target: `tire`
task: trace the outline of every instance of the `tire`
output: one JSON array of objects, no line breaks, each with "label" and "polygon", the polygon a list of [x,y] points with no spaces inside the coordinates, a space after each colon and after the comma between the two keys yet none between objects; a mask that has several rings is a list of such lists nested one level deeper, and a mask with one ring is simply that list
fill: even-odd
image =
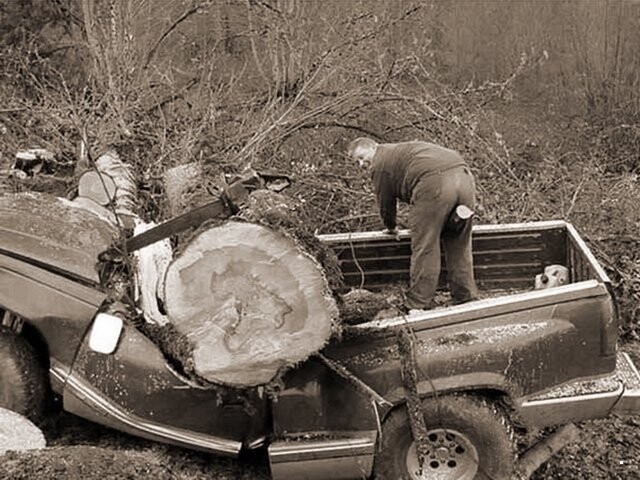
[{"label": "tire", "polygon": [[397,407],[384,422],[379,452],[376,456],[374,466],[374,479],[379,480],[417,480],[436,479],[459,480],[499,480],[510,479],[514,475],[515,449],[511,427],[506,417],[492,405],[477,397],[461,395],[448,395],[424,400],[422,406],[428,433],[426,440],[430,453],[420,474],[416,451],[405,406]]},{"label": "tire", "polygon": [[28,418],[32,421],[38,423],[44,418],[48,388],[46,373],[39,362],[36,354],[32,347],[24,338],[17,335],[11,330],[5,327],[0,327],[0,406],[18,413]]}]

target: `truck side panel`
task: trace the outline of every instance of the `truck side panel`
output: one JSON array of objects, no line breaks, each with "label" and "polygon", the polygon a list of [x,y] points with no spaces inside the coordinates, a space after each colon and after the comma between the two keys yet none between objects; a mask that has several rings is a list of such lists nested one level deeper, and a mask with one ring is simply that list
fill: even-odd
[{"label": "truck side panel", "polygon": [[501,391],[517,398],[580,378],[607,374],[615,368],[615,354],[609,355],[602,351],[601,338],[602,323],[610,320],[610,298],[605,287],[594,281],[554,289],[486,300],[429,312],[413,317],[390,319],[381,322],[361,325],[350,331],[356,337],[331,346],[326,350],[327,356],[339,361],[390,402],[400,402],[404,394],[400,371],[400,359],[394,330],[407,325],[414,331],[423,393],[432,393],[434,386],[437,390],[488,389]]},{"label": "truck side panel", "polygon": [[237,454],[243,442],[249,443],[265,435],[268,427],[267,398],[256,389],[243,391],[214,386],[203,386],[189,380],[171,368],[157,346],[141,333],[130,325],[125,325],[116,352],[107,355],[95,352],[88,347],[88,342],[84,342],[76,358],[64,392],[64,409],[103,424],[145,437],[229,455]]}]

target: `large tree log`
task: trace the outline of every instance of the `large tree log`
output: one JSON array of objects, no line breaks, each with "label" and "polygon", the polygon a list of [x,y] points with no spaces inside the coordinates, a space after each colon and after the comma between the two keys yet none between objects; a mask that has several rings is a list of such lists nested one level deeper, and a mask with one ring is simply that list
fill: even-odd
[{"label": "large tree log", "polygon": [[189,242],[168,268],[165,283],[165,304],[170,322],[193,343],[193,361],[196,374],[208,381],[237,386],[253,386],[267,383],[275,377],[280,369],[303,360],[323,347],[331,336],[338,312],[326,278],[319,263],[292,238],[284,233],[253,223],[230,221],[201,232]]}]

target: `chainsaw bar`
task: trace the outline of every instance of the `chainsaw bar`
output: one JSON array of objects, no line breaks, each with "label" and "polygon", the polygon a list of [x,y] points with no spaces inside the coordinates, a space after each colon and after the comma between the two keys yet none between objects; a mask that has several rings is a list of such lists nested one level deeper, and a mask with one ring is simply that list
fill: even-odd
[{"label": "chainsaw bar", "polygon": [[125,242],[127,252],[132,252],[150,245],[156,242],[198,226],[210,219],[217,218],[227,218],[236,213],[238,209],[237,205],[241,203],[251,191],[261,188],[266,188],[278,192],[290,185],[290,178],[286,175],[269,172],[259,173],[253,171],[240,177],[236,177],[234,182],[223,191],[218,199],[177,216],[140,234],[130,238]]}]

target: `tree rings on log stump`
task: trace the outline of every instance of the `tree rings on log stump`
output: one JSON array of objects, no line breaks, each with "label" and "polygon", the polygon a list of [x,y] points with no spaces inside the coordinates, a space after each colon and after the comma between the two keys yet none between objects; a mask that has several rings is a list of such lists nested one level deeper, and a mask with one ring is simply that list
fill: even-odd
[{"label": "tree rings on log stump", "polygon": [[80,177],[78,184],[78,194],[80,197],[89,198],[100,205],[104,206],[112,202],[115,198],[116,186],[114,179],[110,176],[104,173],[95,171],[88,171]]},{"label": "tree rings on log stump", "polygon": [[0,454],[10,451],[20,451],[38,449],[43,449],[46,445],[45,438],[41,430],[25,417],[13,411],[4,408],[0,408]]},{"label": "tree rings on log stump", "polygon": [[336,305],[321,267],[315,259],[300,248],[296,241],[284,234],[254,223],[231,221],[201,232],[189,242],[167,269],[164,296],[166,310],[171,323],[192,342],[194,367],[197,375],[211,382],[237,386],[252,386],[265,384],[275,377],[281,368],[301,361],[322,348],[331,336],[338,314]]}]

